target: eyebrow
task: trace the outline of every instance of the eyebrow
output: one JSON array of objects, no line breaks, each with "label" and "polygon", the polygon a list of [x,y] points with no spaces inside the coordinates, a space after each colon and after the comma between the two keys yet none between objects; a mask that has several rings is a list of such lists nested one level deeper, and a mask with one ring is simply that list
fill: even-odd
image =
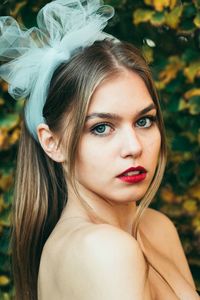
[{"label": "eyebrow", "polygon": [[[86,118],[86,122],[91,119],[98,118],[104,119],[108,119],[117,121],[121,120],[121,117],[119,115],[112,113],[107,113],[101,112],[99,113],[93,113],[87,116]],[[139,117],[154,109],[156,109],[156,107],[154,103],[151,103],[151,104],[137,113],[136,117]]]}]

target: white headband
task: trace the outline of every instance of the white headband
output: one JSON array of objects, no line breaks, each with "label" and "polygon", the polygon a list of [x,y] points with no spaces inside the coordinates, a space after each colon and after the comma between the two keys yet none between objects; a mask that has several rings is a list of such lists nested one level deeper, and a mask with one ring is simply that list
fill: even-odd
[{"label": "white headband", "polygon": [[56,0],[48,4],[41,9],[37,16],[37,20],[38,28],[34,27],[28,30],[24,28],[20,29],[18,23],[11,17],[0,17],[0,60],[8,62],[0,67],[0,75],[9,85],[9,93],[14,99],[27,98],[28,102],[26,106],[25,115],[26,123],[30,132],[37,141],[37,126],[41,123],[45,123],[42,113],[43,107],[45,103],[49,87],[50,81],[56,68],[62,63],[70,59],[76,49],[92,45],[95,41],[110,38],[117,41],[114,37],[102,31],[107,24],[107,22],[114,14],[114,10],[111,6],[105,5],[101,5],[102,1],[98,0]]}]

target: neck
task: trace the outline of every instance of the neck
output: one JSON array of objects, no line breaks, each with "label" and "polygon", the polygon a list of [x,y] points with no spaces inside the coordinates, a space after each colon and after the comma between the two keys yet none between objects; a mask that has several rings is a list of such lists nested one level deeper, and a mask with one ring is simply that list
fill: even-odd
[{"label": "neck", "polygon": [[137,207],[135,201],[127,202],[115,202],[108,199],[104,199],[90,191],[86,190],[83,186],[79,186],[78,189],[80,197],[75,194],[72,188],[68,187],[68,199],[66,207],[63,212],[62,218],[79,218],[79,217],[91,222],[96,222],[90,216],[90,211],[92,211],[92,214],[97,216],[98,222],[96,223],[107,223],[117,227],[131,234],[132,234],[132,228],[136,212]]}]

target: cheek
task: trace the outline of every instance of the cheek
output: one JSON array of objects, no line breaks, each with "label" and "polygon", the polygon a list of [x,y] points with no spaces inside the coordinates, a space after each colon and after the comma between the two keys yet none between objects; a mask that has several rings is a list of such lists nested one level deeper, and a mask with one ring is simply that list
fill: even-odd
[{"label": "cheek", "polygon": [[80,144],[78,156],[78,160],[82,163],[86,163],[94,161],[95,159],[96,158],[100,156],[100,150],[99,148],[95,146],[95,144],[88,141],[84,141]]},{"label": "cheek", "polygon": [[152,145],[152,149],[154,148],[156,154],[158,154],[160,150],[161,144],[161,137],[159,129],[157,129],[157,131],[154,137],[154,139]]},{"label": "cheek", "polygon": [[153,149],[157,150],[155,149],[160,149],[161,143],[161,137],[159,129],[156,127],[151,136],[148,138],[146,144],[147,142],[147,146],[152,147],[152,151]]},{"label": "cheek", "polygon": [[[101,168],[102,164],[104,163],[105,155],[104,150],[103,152],[102,147],[98,147],[98,144],[89,140],[90,139],[84,139],[80,142],[79,149],[77,159],[77,171],[82,172],[90,172]],[[104,160],[103,158],[104,156]]]},{"label": "cheek", "polygon": [[161,137],[160,132],[158,129],[157,133],[154,138],[153,144],[151,145],[152,149],[152,157],[155,162],[155,166],[154,166],[156,169],[158,162],[158,161],[161,145]]},{"label": "cheek", "polygon": [[156,164],[159,155],[161,144],[161,137],[160,132],[158,128],[155,128],[155,129],[152,135],[145,140],[144,151],[148,160],[151,157],[152,164],[154,161]]}]

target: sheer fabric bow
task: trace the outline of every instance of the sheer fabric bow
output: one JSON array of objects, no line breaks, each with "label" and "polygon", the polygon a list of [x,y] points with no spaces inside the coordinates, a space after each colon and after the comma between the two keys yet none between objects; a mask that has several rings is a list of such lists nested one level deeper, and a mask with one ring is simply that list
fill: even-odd
[{"label": "sheer fabric bow", "polygon": [[20,27],[16,21],[11,17],[0,17],[0,60],[6,63],[0,67],[0,75],[9,85],[9,93],[14,99],[25,98],[28,100],[25,110],[25,119],[29,130],[37,141],[37,133],[36,129],[39,124],[45,122],[42,113],[43,107],[46,99],[51,78],[55,70],[61,63],[69,60],[78,49],[91,45],[97,40],[101,40],[107,37],[115,38],[103,32],[108,20],[114,15],[114,10],[111,6],[105,5],[101,5],[101,1],[97,0],[80,1],[76,0],[56,0],[48,4],[41,9],[37,16],[37,23],[38,27],[34,27],[28,30]]}]

